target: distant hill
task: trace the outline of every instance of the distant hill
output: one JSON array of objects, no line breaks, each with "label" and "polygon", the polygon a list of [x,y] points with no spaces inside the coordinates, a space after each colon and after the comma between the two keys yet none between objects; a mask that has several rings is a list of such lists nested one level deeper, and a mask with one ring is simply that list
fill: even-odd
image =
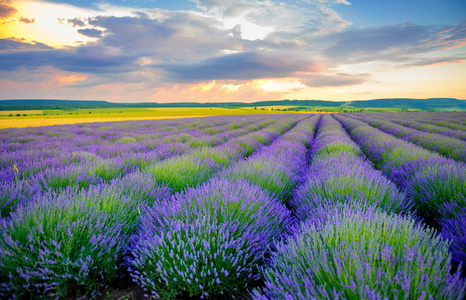
[{"label": "distant hill", "polygon": [[362,107],[385,108],[406,108],[427,110],[450,109],[466,109],[466,101],[452,98],[439,98],[419,99],[399,98],[397,99],[381,99],[361,101],[355,101],[347,102],[348,105],[355,107]]},{"label": "distant hill", "polygon": [[132,107],[137,108],[176,107],[249,107],[274,106],[294,106],[311,107],[374,108],[399,108],[429,110],[466,110],[466,100],[460,100],[452,98],[437,98],[421,99],[399,98],[385,99],[363,100],[340,102],[317,100],[288,100],[262,101],[250,103],[235,102],[219,103],[190,103],[186,102],[170,103],[115,103],[104,101],[95,101],[40,99],[32,99],[0,100],[0,110],[22,110],[45,109],[67,109],[90,108],[113,108],[124,107],[128,108]]}]

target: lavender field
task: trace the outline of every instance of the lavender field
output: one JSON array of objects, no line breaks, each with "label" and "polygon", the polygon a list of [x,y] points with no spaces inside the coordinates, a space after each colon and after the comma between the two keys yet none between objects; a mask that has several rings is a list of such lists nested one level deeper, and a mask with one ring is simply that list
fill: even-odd
[{"label": "lavender field", "polygon": [[466,261],[466,113],[373,113],[226,116],[170,120],[94,123],[0,130],[0,193],[0,299],[58,298],[63,299],[89,298],[110,299],[104,295],[122,282],[132,282],[129,287],[152,299],[360,299],[463,299],[466,294],[465,272],[462,267]]}]

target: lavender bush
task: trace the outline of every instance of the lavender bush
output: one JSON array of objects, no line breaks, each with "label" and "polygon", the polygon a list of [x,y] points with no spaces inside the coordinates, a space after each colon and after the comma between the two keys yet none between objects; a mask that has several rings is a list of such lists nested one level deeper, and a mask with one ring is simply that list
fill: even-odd
[{"label": "lavender bush", "polygon": [[464,198],[460,200],[452,200],[450,203],[446,204],[441,208],[442,214],[440,225],[441,225],[442,235],[446,240],[450,240],[452,243],[450,249],[454,261],[458,264],[462,264],[463,268],[466,266],[466,204],[465,206],[466,201]]},{"label": "lavender bush", "polygon": [[260,262],[272,241],[281,238],[292,221],[290,212],[260,188],[245,181],[229,181],[222,179],[214,179],[197,188],[187,189],[185,193],[174,194],[173,198],[154,207],[142,220],[142,226],[131,249],[133,256],[130,269],[134,280],[155,297],[172,298],[183,295],[207,297],[224,294],[235,294],[252,282],[258,279],[255,265]]},{"label": "lavender bush", "polygon": [[0,253],[1,257],[0,294],[2,298],[31,297],[35,295],[44,295],[48,297],[59,297],[85,295],[94,295],[100,287],[115,277],[128,238],[137,217],[131,199],[117,194],[103,194],[98,190],[92,189],[87,192],[76,193],[73,189],[57,195],[53,193],[45,196],[29,206],[20,207],[7,219],[1,219]]},{"label": "lavender bush", "polygon": [[460,277],[460,272],[450,275],[451,259],[448,250],[449,244],[441,239],[432,229],[424,228],[411,219],[372,210],[348,209],[344,211],[330,211],[326,221],[321,223],[307,222],[301,224],[295,235],[278,244],[276,252],[272,254],[270,263],[263,271],[265,286],[262,291],[256,289],[253,294],[255,299],[386,299],[390,298],[403,299],[461,299],[465,294],[466,284]]},{"label": "lavender bush", "polygon": [[14,182],[10,182],[0,183],[0,217],[6,217],[15,210],[17,206],[26,204],[32,200],[35,196],[39,195],[42,191],[41,187],[37,184],[23,180],[19,180]]},{"label": "lavender bush", "polygon": [[462,163],[448,163],[433,161],[431,160],[426,166],[416,172],[409,181],[406,188],[408,197],[413,200],[420,215],[424,216],[428,221],[433,222],[441,217],[441,210],[444,205],[453,201],[461,206],[466,206],[466,165]]}]

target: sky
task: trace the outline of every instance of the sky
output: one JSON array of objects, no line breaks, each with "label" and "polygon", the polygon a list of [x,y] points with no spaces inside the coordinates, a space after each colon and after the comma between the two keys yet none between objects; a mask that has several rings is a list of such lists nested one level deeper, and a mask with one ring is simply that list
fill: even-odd
[{"label": "sky", "polygon": [[264,0],[68,0],[0,0],[0,99],[43,99],[104,100],[114,102],[248,102],[287,99],[346,101],[385,98],[424,98],[447,97],[466,99],[466,0],[298,0],[286,1]]}]

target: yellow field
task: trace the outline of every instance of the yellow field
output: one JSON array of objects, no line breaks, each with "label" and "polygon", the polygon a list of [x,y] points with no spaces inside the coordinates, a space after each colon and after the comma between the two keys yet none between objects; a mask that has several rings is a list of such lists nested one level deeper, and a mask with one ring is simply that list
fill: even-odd
[{"label": "yellow field", "polygon": [[286,109],[296,107],[294,106],[283,106],[278,105],[274,106],[269,106],[251,107],[245,107],[241,109],[250,110],[261,110],[262,108],[266,110],[270,110],[275,109],[273,110],[280,109]]},{"label": "yellow field", "polygon": [[[148,108],[139,108],[133,109],[129,108],[117,109],[94,109],[64,110],[46,110],[42,112],[47,115],[23,116],[15,116],[21,111],[12,111],[7,115],[0,115],[0,128],[43,126],[70,124],[78,123],[95,122],[126,121],[156,119],[186,118],[223,115],[236,115],[289,113],[287,114],[301,113],[299,112],[289,112],[266,110],[255,110],[239,108],[232,109],[220,108]],[[12,117],[7,116],[13,113]],[[26,113],[32,111],[25,111]]]},{"label": "yellow field", "polygon": [[0,116],[4,116],[5,115],[7,116],[11,114],[14,115],[18,114],[18,113],[22,115],[25,114],[29,115],[36,114],[43,114],[43,110],[18,110],[14,111],[0,111]]},{"label": "yellow field", "polygon": [[[155,119],[167,119],[167,117],[160,117],[155,116],[151,117],[125,117],[91,118],[52,118],[16,119],[12,120],[4,119],[0,119],[0,128],[27,127],[44,126],[59,125],[81,123],[105,122],[116,121],[131,121]],[[187,118],[187,116],[173,116],[172,118]],[[191,117],[201,117],[199,116],[188,116]]]}]

